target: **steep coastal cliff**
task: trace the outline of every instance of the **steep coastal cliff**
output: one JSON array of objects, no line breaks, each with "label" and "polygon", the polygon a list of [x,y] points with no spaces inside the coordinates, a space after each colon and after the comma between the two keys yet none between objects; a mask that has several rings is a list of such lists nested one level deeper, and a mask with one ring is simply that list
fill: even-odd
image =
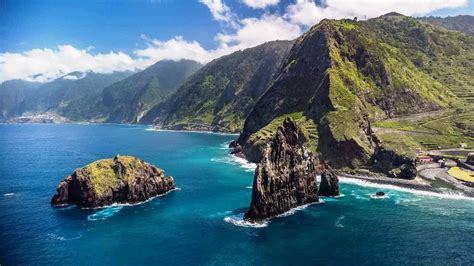
[{"label": "steep coastal cliff", "polygon": [[[474,40],[470,37],[455,33],[397,14],[388,15],[362,22],[351,20],[324,20],[296,40],[276,79],[260,98],[246,120],[241,135],[233,145],[239,149],[239,153],[252,162],[259,162],[263,158],[266,145],[272,140],[278,127],[286,117],[291,117],[301,129],[306,139],[305,145],[312,151],[317,161],[339,170],[345,170],[374,167],[390,176],[409,178],[414,175],[413,158],[408,158],[404,163],[388,165],[373,164],[377,158],[387,156],[379,152],[385,149],[386,142],[378,142],[378,135],[387,131],[375,132],[373,126],[374,122],[411,114],[464,106],[466,92],[461,93],[462,84],[455,80],[470,79],[462,72],[448,73],[449,63],[453,60],[467,66],[471,64],[459,56],[459,51],[471,59],[472,53],[469,49]],[[398,135],[403,135],[405,131],[389,131],[399,139]],[[450,46],[459,48],[458,52],[452,53]],[[454,80],[448,79],[450,75],[460,76]],[[421,38],[427,42],[417,42]],[[415,150],[413,145],[407,149]]]},{"label": "steep coastal cliff", "polygon": [[129,156],[121,156],[117,155],[112,159],[105,159],[96,161],[82,168],[78,169],[59,183],[56,193],[51,200],[51,204],[56,207],[75,205],[82,208],[89,208],[102,207],[116,203],[139,203],[172,190],[175,188],[174,180],[171,176],[165,177],[164,171],[137,158]]},{"label": "steep coastal cliff", "polygon": [[244,219],[251,222],[258,222],[270,217],[286,212],[295,207],[319,201],[317,190],[316,172],[314,160],[311,153],[303,146],[304,138],[294,121],[290,119],[286,119],[278,129],[272,142],[266,147],[263,160],[259,163],[255,172],[253,187],[251,204],[249,209],[245,215]]}]

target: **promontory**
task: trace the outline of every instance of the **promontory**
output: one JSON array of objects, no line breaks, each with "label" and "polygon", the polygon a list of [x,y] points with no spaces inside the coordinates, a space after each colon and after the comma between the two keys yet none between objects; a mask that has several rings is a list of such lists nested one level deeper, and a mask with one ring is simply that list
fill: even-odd
[{"label": "promontory", "polygon": [[175,185],[173,177],[164,175],[164,171],[135,157],[118,155],[111,159],[104,159],[96,161],[84,167],[75,170],[74,172],[58,184],[57,191],[51,201],[51,205],[58,207],[73,205],[83,208],[94,208],[107,206],[115,203],[120,204],[133,204],[142,202],[154,197],[164,194],[174,189]]}]

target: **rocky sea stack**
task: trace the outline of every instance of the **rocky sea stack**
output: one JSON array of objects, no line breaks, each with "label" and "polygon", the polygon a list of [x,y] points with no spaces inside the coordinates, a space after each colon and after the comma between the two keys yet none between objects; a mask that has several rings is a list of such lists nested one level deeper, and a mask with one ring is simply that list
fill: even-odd
[{"label": "rocky sea stack", "polygon": [[121,156],[117,155],[112,159],[105,159],[96,161],[84,167],[77,169],[69,176],[59,183],[56,194],[52,197],[51,204],[56,207],[72,205],[76,205],[81,208],[89,208],[102,207],[116,203],[126,204],[130,204],[142,202],[156,196],[161,195],[176,188],[173,177],[169,176],[165,178],[164,171],[135,157],[129,156]]},{"label": "rocky sea stack", "polygon": [[321,180],[318,194],[321,196],[331,197],[338,196],[340,195],[339,188],[339,180],[335,172],[331,170],[323,170],[322,174],[321,175]]},{"label": "rocky sea stack", "polygon": [[276,134],[271,143],[265,148],[264,155],[255,172],[252,195],[251,206],[245,215],[244,219],[251,222],[258,222],[270,217],[286,212],[295,207],[319,201],[317,190],[316,172],[314,159],[311,153],[302,145],[305,141],[301,131],[292,119],[287,118],[277,130]]}]

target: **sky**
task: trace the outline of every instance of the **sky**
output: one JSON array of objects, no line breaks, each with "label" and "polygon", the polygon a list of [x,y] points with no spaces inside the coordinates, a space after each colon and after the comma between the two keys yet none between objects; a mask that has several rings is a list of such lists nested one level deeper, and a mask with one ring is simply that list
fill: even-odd
[{"label": "sky", "polygon": [[368,19],[393,11],[412,16],[450,16],[462,14],[474,15],[474,0],[127,0],[0,0],[0,82],[12,79],[22,79],[32,81],[47,82],[73,71],[93,71],[99,73],[110,73],[114,71],[134,71],[143,69],[160,60],[192,59],[204,63],[235,51],[255,46],[271,40],[283,40],[294,39],[325,18],[337,19],[358,17],[360,19]]}]

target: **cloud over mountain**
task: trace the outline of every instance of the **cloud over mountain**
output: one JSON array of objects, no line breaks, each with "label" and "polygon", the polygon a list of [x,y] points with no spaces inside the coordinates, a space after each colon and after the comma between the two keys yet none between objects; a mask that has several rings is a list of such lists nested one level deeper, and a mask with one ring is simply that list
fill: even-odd
[{"label": "cloud over mountain", "polygon": [[271,11],[270,6],[281,5],[280,0],[241,0],[242,4],[253,9],[259,10],[256,15],[245,17],[240,14],[236,14],[224,0],[198,0],[208,8],[211,16],[216,22],[221,24],[222,31],[214,36],[215,48],[204,48],[197,40],[190,40],[178,35],[169,39],[158,39],[142,36],[143,41],[147,44],[145,48],[135,50],[132,55],[119,51],[104,53],[95,53],[90,49],[81,49],[68,45],[60,45],[54,48],[40,49],[34,49],[17,53],[0,53],[0,82],[12,79],[23,79],[33,81],[45,82],[73,71],[92,71],[100,73],[108,73],[114,71],[119,71],[143,69],[157,61],[165,59],[175,60],[184,59],[191,59],[203,63],[235,51],[255,46],[268,41],[293,39],[297,37],[314,24],[325,18],[351,18],[356,16],[360,19],[366,19],[374,17],[393,11],[408,15],[425,15],[436,10],[447,8],[455,8],[467,5],[467,0],[357,0],[326,0],[321,3],[311,0],[296,0],[286,6],[282,7],[283,12],[277,11]]}]

